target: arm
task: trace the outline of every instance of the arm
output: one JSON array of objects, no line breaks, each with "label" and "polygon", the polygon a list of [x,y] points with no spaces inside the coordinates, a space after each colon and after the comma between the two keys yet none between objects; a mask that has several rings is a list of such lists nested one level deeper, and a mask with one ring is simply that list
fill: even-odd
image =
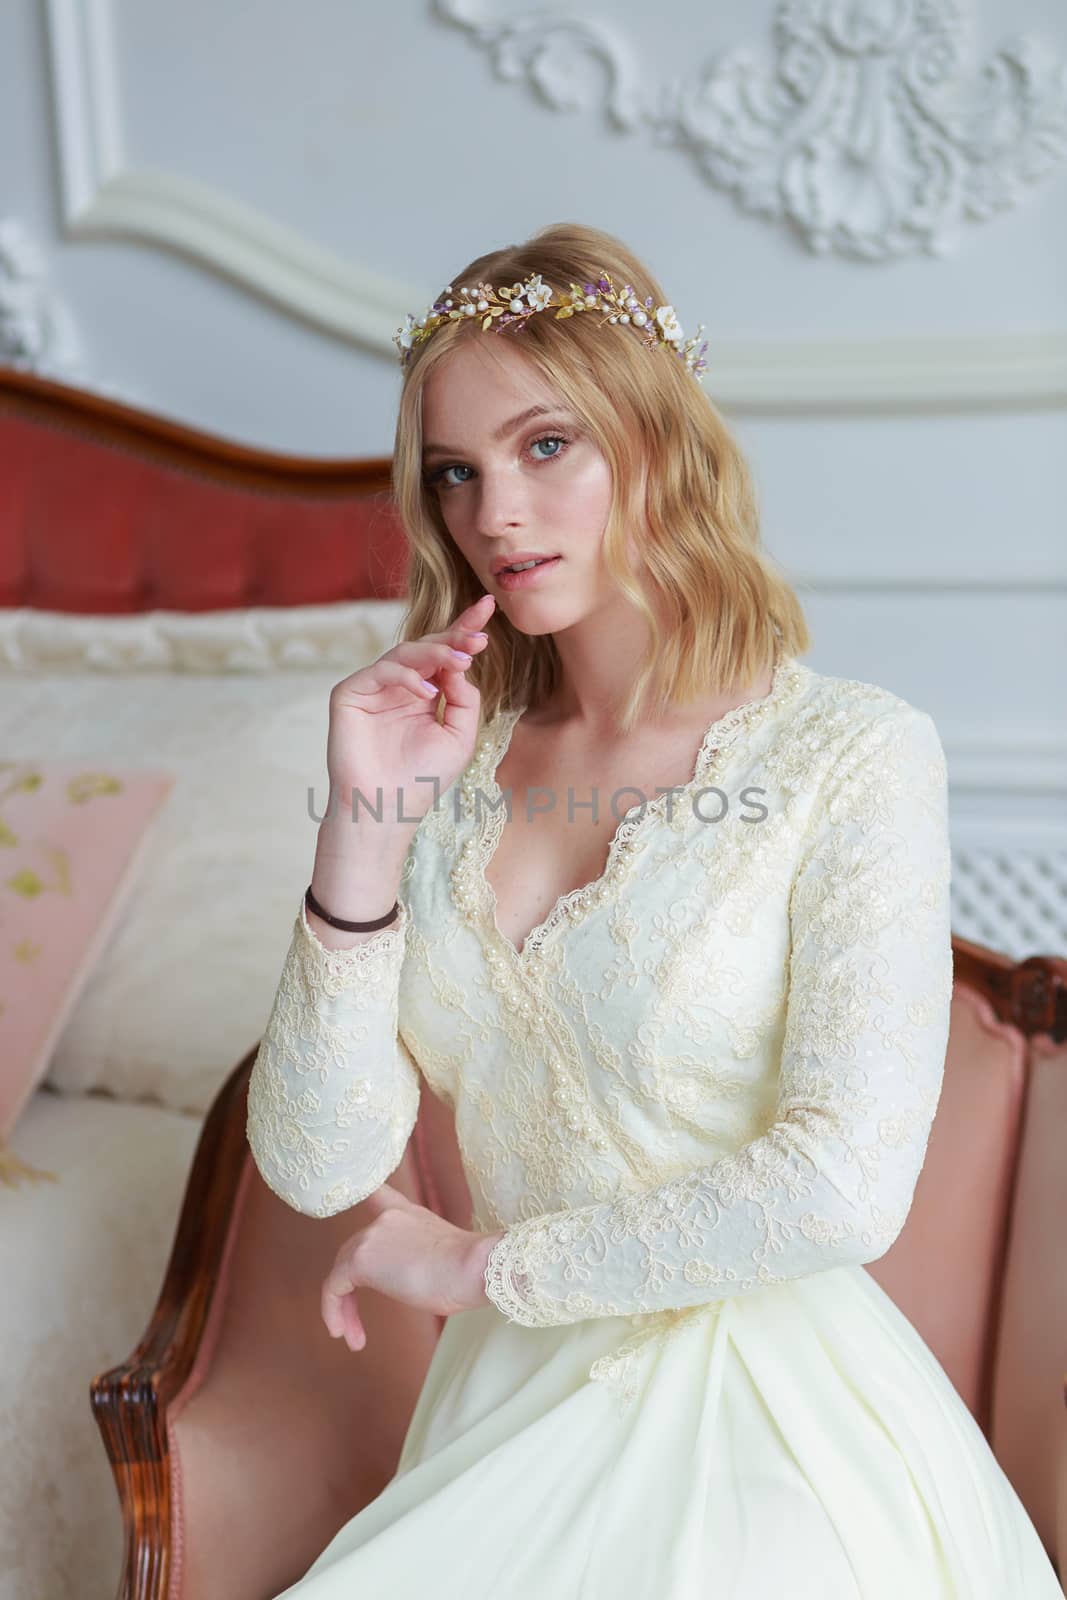
[{"label": "arm", "polygon": [[352,1207],[380,1186],[399,1164],[417,1116],[420,1078],[413,1060],[397,1033],[398,993],[409,915],[402,900],[394,924],[358,939],[350,948],[327,948],[310,929],[302,901],[272,1010],[253,1066],[248,1089],[247,1138],[255,1163],[268,1187],[294,1209],[321,1218]]},{"label": "arm", "polygon": [[952,978],[946,772],[936,727],[928,715],[907,705],[889,708],[849,739],[816,800],[792,887],[789,983],[776,1118],[766,1133],[712,1164],[634,1196],[526,1220],[508,1229],[490,1253],[485,1275],[488,1297],[512,1320],[530,1326],[561,1324],[592,1317],[684,1308],[850,1263],[872,1262],[889,1248],[907,1218],[939,1097],[947,1042]]}]

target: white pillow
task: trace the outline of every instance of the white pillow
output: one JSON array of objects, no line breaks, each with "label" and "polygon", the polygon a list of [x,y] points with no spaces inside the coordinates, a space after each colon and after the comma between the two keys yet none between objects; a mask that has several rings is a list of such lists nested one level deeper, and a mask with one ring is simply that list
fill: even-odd
[{"label": "white pillow", "polygon": [[[249,608],[192,613],[160,610],[131,615],[82,615],[25,608],[0,609],[0,673],[129,672],[146,670],[212,672],[248,671],[337,665],[348,672],[374,658],[394,642],[407,607],[403,601],[364,600],[318,605]],[[389,635],[379,649],[383,631]]]},{"label": "white pillow", "polygon": [[153,1100],[178,1110],[203,1114],[232,1066],[257,1042],[268,1017],[298,908],[313,867],[317,825],[308,814],[308,787],[314,787],[317,811],[326,805],[328,696],[334,683],[395,644],[406,609],[404,601],[355,601],[335,605],[205,614],[94,618],[0,613],[0,757],[92,758],[165,768],[176,781],[147,849],[143,869],[54,1050],[46,1081],[65,1091],[107,1090],[124,1100]]}]

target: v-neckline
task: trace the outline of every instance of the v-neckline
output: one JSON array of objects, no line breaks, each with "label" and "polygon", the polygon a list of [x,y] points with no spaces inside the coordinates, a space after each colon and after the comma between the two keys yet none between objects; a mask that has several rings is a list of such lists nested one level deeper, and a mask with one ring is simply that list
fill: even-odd
[{"label": "v-neckline", "polygon": [[497,773],[510,746],[515,726],[527,705],[501,710],[483,730],[481,756],[472,764],[473,774],[487,803],[476,807],[475,835],[467,845],[468,877],[468,900],[473,899],[484,930],[520,970],[539,955],[546,940],[564,923],[575,924],[606,896],[615,881],[620,878],[639,832],[664,810],[669,794],[683,795],[704,776],[735,730],[763,715],[801,685],[807,670],[790,655],[780,653],[776,660],[768,694],[730,709],[713,720],[704,730],[689,779],[677,788],[631,806],[621,817],[610,839],[603,870],[589,882],[558,896],[543,919],[527,931],[520,949],[499,927],[497,897],[487,873],[497,850],[506,818]]}]

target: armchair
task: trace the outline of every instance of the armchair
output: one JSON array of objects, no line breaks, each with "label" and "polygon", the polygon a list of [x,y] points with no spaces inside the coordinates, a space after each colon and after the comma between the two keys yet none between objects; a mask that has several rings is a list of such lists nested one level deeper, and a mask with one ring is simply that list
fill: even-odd
[{"label": "armchair", "polygon": [[[339,1242],[359,1225],[360,1206],[326,1220],[301,1217],[265,1188],[245,1142],[246,1094],[255,1048],[233,1070],[204,1121],[162,1289],[144,1336],[126,1361],[93,1379],[91,1401],[115,1477],[125,1529],[125,1558],[117,1592],[123,1600],[263,1600],[297,1580],[338,1529],[382,1489],[391,1475],[443,1320],[364,1290],[360,1302],[369,1342],[357,1356],[328,1336],[319,1316],[319,1287]],[[867,1268],[918,1328],[969,1406],[1036,1525],[1063,1581],[1067,1574],[1067,1256],[1061,1220],[1067,1213],[1067,1167],[1061,1152],[1067,1117],[1067,960],[1038,956],[1019,963],[982,946],[956,938],[954,994],[943,1092],[911,1213],[893,1248]],[[424,1089],[415,1131],[391,1183],[461,1226],[470,1225],[469,1197],[448,1108]]]},{"label": "armchair", "polygon": [[[342,1524],[379,1493],[391,1475],[443,1320],[365,1291],[360,1303],[369,1343],[357,1357],[328,1336],[319,1316],[319,1286],[338,1244],[359,1222],[359,1207],[324,1221],[301,1217],[265,1188],[245,1142],[246,1094],[255,1045],[221,1084],[200,1131],[158,1300],[131,1356],[91,1380],[90,1399],[118,1491],[125,1543],[117,1591],[122,1600],[260,1600],[296,1580]],[[403,541],[388,500],[389,462],[305,462],[239,447],[27,374],[0,371],[0,437],[6,452],[0,523],[0,606],[94,614],[289,606],[404,594]],[[1041,956],[1022,962],[956,938],[954,998],[943,1094],[911,1212],[900,1238],[867,1269],[913,1321],[975,1415],[1067,1584],[1067,1251],[1060,1221],[1067,1213],[1067,960]],[[469,1224],[469,1197],[448,1109],[426,1091],[411,1141],[391,1183],[460,1225]],[[83,1253],[89,1260],[101,1231],[86,1208]]]}]

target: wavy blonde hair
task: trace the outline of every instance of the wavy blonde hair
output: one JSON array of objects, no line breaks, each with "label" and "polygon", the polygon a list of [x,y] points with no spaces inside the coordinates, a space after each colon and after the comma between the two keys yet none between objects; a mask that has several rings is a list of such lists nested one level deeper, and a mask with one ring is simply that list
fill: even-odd
[{"label": "wavy blonde hair", "polygon": [[[799,599],[761,546],[754,484],[742,452],[717,408],[679,357],[664,345],[650,350],[629,329],[600,327],[599,315],[556,320],[551,311],[531,315],[521,329],[482,332],[480,318],[446,323],[411,351],[398,409],[392,472],[393,493],[411,544],[409,606],[400,637],[405,640],[444,629],[485,591],[449,534],[434,493],[423,481],[422,397],[427,378],[460,339],[512,337],[534,368],[577,413],[609,463],[613,493],[602,545],[608,570],[648,624],[649,644],[620,713],[620,732],[630,732],[639,716],[753,682],[781,652],[800,655],[811,645]],[[663,304],[668,299],[648,268],[614,236],[580,224],[560,223],[543,228],[526,241],[479,256],[451,277],[451,285],[512,284],[536,273],[558,291],[608,273],[618,288],[630,283],[640,300]],[[482,724],[501,709],[546,702],[560,683],[562,667],[552,635],[530,637],[515,629],[498,607],[488,627],[491,642],[475,659],[469,675],[481,694]],[[635,530],[642,559],[635,569],[627,559],[627,535]]]}]

